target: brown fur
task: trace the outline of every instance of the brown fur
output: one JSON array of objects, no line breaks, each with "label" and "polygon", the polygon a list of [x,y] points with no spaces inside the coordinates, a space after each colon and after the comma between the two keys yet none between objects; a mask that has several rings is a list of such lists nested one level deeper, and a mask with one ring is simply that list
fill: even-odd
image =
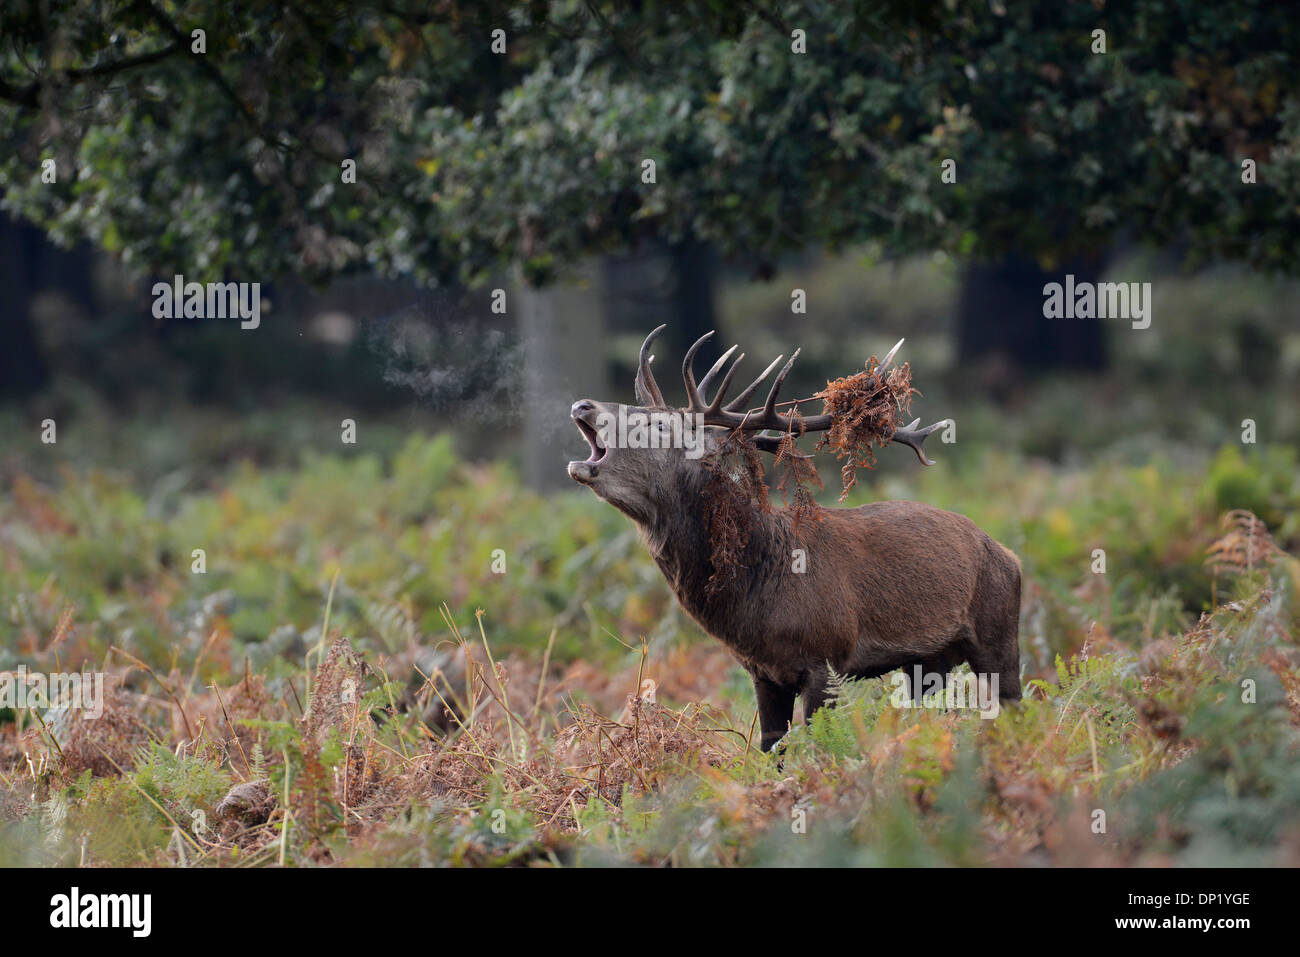
[{"label": "brown fur", "polygon": [[[965,517],[916,502],[892,501],[821,511],[821,521],[803,521],[796,532],[789,512],[757,510],[738,573],[710,591],[713,570],[703,490],[710,474],[708,459],[689,459],[682,449],[610,448],[603,461],[570,463],[570,474],[638,522],[654,558],[683,607],[705,631],[725,644],[751,675],[755,686],[764,751],[769,749],[789,730],[796,695],[802,695],[806,717],[826,702],[828,667],[851,677],[873,677],[918,664],[927,672],[946,672],[964,660],[978,673],[997,674],[1002,699],[1020,698],[1018,630],[1021,573],[1018,559]],[[588,421],[619,406],[584,401],[574,406],[574,418]],[[800,547],[806,555],[806,571],[795,573],[793,552]]]}]

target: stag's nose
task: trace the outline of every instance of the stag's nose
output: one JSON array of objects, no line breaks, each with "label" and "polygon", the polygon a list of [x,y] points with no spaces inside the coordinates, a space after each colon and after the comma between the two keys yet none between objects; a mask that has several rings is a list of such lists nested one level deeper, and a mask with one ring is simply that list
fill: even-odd
[{"label": "stag's nose", "polygon": [[575,402],[571,408],[571,417],[575,419],[595,410],[596,406],[591,400],[584,399]]}]

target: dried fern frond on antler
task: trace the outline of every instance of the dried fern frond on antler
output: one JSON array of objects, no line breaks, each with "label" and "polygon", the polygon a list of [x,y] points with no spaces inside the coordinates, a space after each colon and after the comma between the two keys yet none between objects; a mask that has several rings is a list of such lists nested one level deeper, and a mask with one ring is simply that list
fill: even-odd
[{"label": "dried fern frond on antler", "polygon": [[818,520],[822,516],[812,490],[814,484],[819,490],[824,486],[811,456],[801,453],[795,445],[795,432],[787,432],[782,435],[776,454],[775,467],[781,474],[777,486],[785,506],[791,513],[796,534],[801,523],[806,519]]},{"label": "dried fern frond on antler", "polygon": [[883,446],[891,440],[899,426],[898,415],[909,409],[911,396],[917,392],[911,386],[910,362],[885,373],[873,355],[862,372],[828,382],[826,388],[812,397],[824,401],[824,412],[831,416],[831,424],[815,449],[833,451],[839,461],[847,460],[841,470],[843,488],[841,502],[856,484],[856,471],[860,468],[874,468],[875,448]]}]

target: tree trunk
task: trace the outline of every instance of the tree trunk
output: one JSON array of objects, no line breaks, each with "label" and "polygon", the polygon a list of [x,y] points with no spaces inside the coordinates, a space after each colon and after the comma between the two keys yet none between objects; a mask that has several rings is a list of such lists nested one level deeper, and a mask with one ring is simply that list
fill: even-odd
[{"label": "tree trunk", "polygon": [[1107,366],[1102,319],[1050,319],[1043,317],[1044,284],[1064,281],[1065,274],[1073,274],[1076,282],[1099,282],[1106,264],[1105,258],[1071,260],[1048,274],[1034,261],[1015,253],[994,264],[972,263],[966,269],[958,305],[958,352],[961,363],[992,357],[1004,357],[1022,372],[1033,373],[1067,369],[1096,371]]},{"label": "tree trunk", "polygon": [[[674,278],[673,309],[669,332],[681,356],[699,337],[718,328],[714,300],[714,282],[716,271],[716,251],[709,245],[692,239],[672,246],[671,257]],[[715,334],[696,354],[697,369],[707,370],[722,352],[721,334]],[[697,378],[703,376],[703,371],[696,371]]]},{"label": "tree trunk", "polygon": [[605,401],[613,396],[608,383],[604,315],[597,271],[590,263],[580,271],[581,284],[557,285],[538,290],[521,282],[515,294],[519,307],[520,338],[525,358],[525,388],[522,413],[524,474],[530,486],[542,492],[574,487],[565,467],[573,457],[586,458],[587,446],[570,421],[570,405],[582,397]]},{"label": "tree trunk", "polygon": [[22,398],[37,392],[48,381],[48,370],[41,354],[30,312],[37,287],[41,248],[45,241],[40,231],[26,223],[3,217],[0,221],[0,282],[4,291],[0,298],[0,398]]}]

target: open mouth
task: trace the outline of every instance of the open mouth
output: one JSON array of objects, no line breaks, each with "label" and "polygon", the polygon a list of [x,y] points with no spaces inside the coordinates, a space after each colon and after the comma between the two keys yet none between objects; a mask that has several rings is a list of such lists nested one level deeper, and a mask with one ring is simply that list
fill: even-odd
[{"label": "open mouth", "polygon": [[590,446],[590,454],[588,458],[579,464],[592,465],[597,465],[604,461],[609,450],[600,443],[597,430],[585,421],[575,418],[574,422]]}]

